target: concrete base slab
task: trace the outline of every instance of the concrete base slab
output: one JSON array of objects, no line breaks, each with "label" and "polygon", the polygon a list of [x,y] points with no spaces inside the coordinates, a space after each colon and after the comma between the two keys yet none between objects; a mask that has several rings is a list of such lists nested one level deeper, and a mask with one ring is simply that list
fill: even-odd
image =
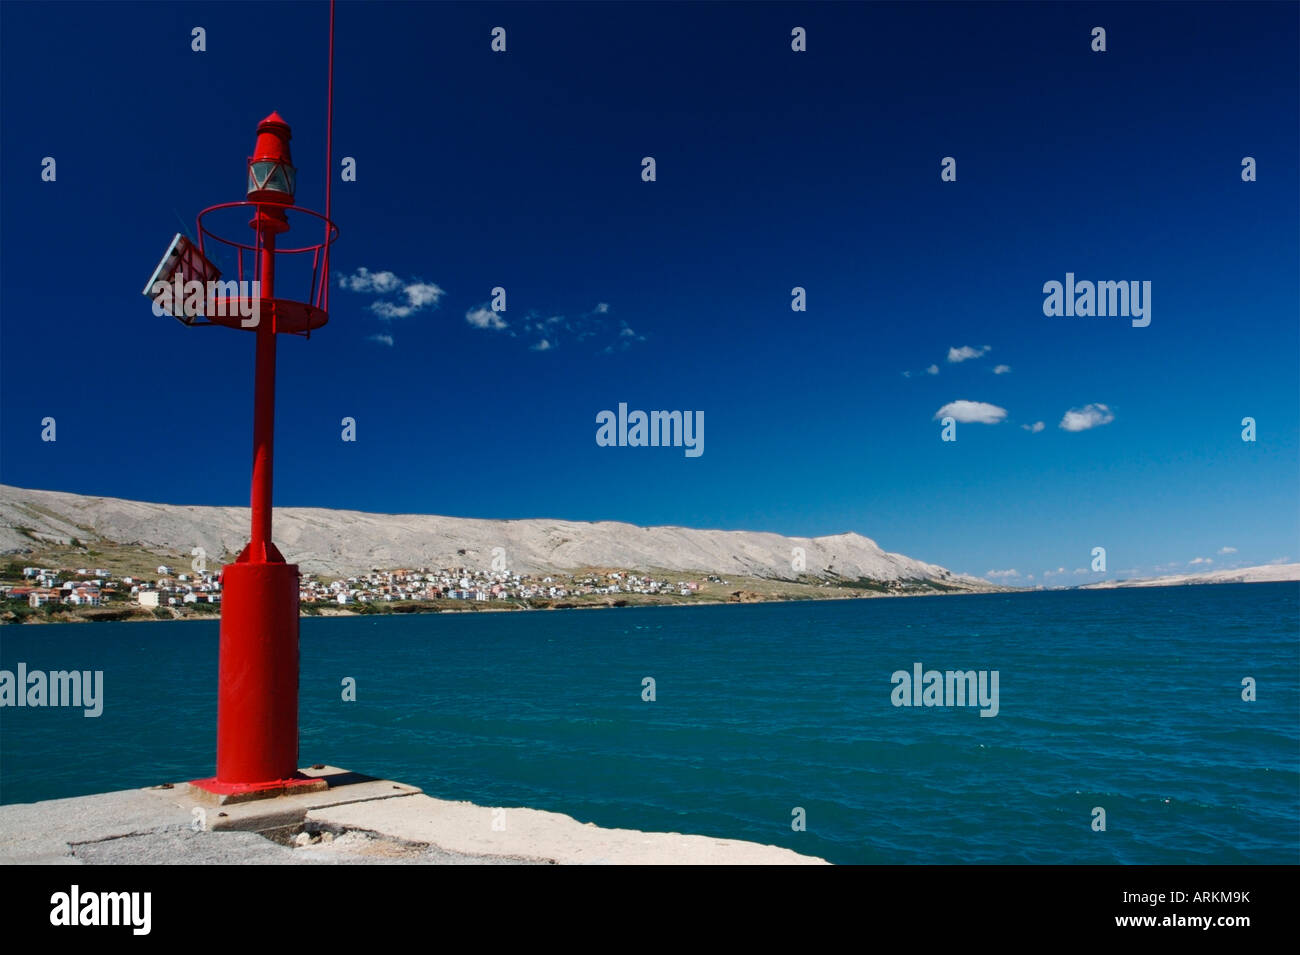
[{"label": "concrete base slab", "polygon": [[235,830],[269,833],[300,825],[310,810],[359,801],[373,801],[420,793],[419,787],[376,778],[330,766],[318,766],[300,771],[315,781],[317,787],[309,789],[290,789],[273,798],[223,803],[217,809],[211,801],[211,794],[188,784],[147,790],[165,795],[170,802],[188,809],[200,828],[211,830]]},{"label": "concrete base slab", "polygon": [[273,798],[292,793],[315,792],[327,789],[327,782],[318,778],[305,777],[300,779],[286,779],[251,786],[224,784],[213,778],[191,781],[185,785],[196,799],[215,805],[224,805]]}]

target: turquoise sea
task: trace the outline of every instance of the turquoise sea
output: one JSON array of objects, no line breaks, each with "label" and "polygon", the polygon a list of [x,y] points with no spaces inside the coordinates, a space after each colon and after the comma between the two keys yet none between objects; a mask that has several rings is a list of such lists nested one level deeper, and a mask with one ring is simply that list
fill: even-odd
[{"label": "turquoise sea", "polygon": [[[1300,855],[1300,584],[1253,584],[1109,591],[1059,592],[703,607],[303,619],[301,640],[301,759],[410,782],[439,797],[560,811],[605,826],[700,833],[777,844],[842,863],[1297,863]],[[205,621],[1,627],[0,668],[104,670],[105,706],[98,719],[67,709],[0,708],[0,802],[24,802],[208,776],[214,769],[218,623]],[[999,713],[988,719],[975,707],[894,707],[891,673],[925,668],[999,671]],[[357,702],[340,699],[345,677],[357,680]],[[1092,831],[1093,807],[1106,811],[1106,832]],[[1256,680],[1256,702],[1241,700],[1245,677]],[[642,700],[644,677],[655,679],[656,700]],[[806,832],[790,827],[795,808],[806,812]]]}]

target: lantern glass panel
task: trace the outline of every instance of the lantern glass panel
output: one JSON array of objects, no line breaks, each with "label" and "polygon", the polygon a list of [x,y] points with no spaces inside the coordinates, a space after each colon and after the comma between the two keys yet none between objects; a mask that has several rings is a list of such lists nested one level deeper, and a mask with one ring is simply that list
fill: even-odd
[{"label": "lantern glass panel", "polygon": [[251,164],[251,173],[257,188],[264,188],[277,163],[273,161],[259,161]]}]

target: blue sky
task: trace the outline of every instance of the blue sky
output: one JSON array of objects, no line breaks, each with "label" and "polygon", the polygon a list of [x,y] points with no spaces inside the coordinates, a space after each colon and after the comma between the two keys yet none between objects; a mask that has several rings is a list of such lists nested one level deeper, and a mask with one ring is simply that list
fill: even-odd
[{"label": "blue sky", "polygon": [[[341,4],[337,16],[334,159],[356,158],[357,182],[334,182],[334,217],[340,226],[330,324],[310,340],[280,340],[275,503],[504,518],[551,517],[818,534],[859,531],[891,549],[969,573],[1017,570],[1012,582],[1077,583],[1095,545],[1107,547],[1109,576],[1254,564],[1299,556],[1300,263],[1296,5]],[[257,121],[275,108],[293,126],[299,205],[324,207],[325,3],[27,4],[0,5],[0,400],[0,481],[22,486],[180,503],[247,504],[250,457],[253,336],[154,317],[140,290],[173,233],[207,205],[240,199]],[[619,406],[705,412],[705,452],[596,445],[596,414]],[[1151,322],[1043,315],[1043,285],[1070,272],[1079,279],[1151,281]],[[958,423],[956,442],[941,442],[938,410],[960,400],[1006,410],[998,424]],[[1068,412],[1095,404],[1100,425],[1073,431],[1059,427]],[[474,315],[499,285],[508,295],[498,322]],[[808,52],[790,51],[791,27],[806,27]],[[489,50],[492,27],[507,28],[507,53]],[[1241,182],[1241,157],[1257,159],[1258,182]],[[56,417],[57,442],[40,441],[42,417]],[[957,182],[939,181],[944,156],[957,159]],[[1107,29],[1107,52],[1091,52],[1092,27]],[[792,287],[807,289],[807,312],[791,312]],[[191,27],[206,28],[207,52],[191,51]],[[342,417],[357,419],[357,442],[341,441]],[[1244,416],[1257,419],[1258,441],[1240,440]],[[57,181],[40,181],[43,157],[57,159]],[[641,181],[642,157],[656,158],[657,181]]]}]

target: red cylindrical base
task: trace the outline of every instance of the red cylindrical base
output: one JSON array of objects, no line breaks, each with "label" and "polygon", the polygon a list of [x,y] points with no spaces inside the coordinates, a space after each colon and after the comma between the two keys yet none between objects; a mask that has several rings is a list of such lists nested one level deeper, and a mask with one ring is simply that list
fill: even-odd
[{"label": "red cylindrical base", "polygon": [[296,774],[298,750],[299,566],[282,563],[232,563],[223,567],[220,639],[217,756],[217,782],[223,784],[256,784],[292,778]]}]

